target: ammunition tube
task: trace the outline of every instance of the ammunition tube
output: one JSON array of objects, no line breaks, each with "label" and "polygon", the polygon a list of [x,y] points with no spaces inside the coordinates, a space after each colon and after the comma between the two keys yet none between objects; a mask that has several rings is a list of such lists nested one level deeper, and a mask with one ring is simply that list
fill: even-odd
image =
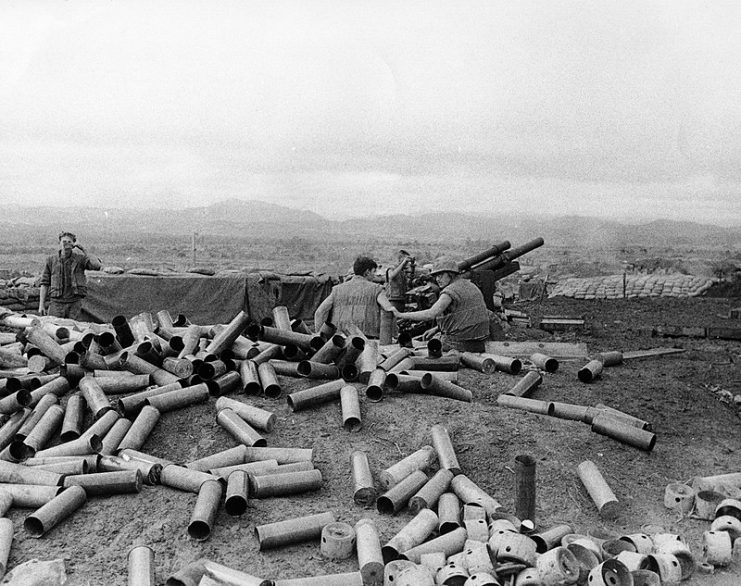
[{"label": "ammunition tube", "polygon": [[108,411],[114,410],[109,400],[104,393],[98,382],[94,377],[87,376],[82,378],[79,383],[79,388],[89,407],[93,414],[93,419],[97,420]]},{"label": "ammunition tube", "polygon": [[[278,467],[277,460],[268,460],[238,464],[234,465],[212,468],[207,471],[222,479],[227,480],[233,472],[240,471],[252,476],[263,475],[277,473]],[[309,463],[300,463],[303,464],[309,464],[313,469],[313,464]]]},{"label": "ammunition tube", "polygon": [[594,358],[601,361],[604,367],[608,367],[622,364],[623,360],[623,353],[619,351],[608,351],[604,352],[600,352]]},{"label": "ammunition tube", "polygon": [[252,490],[254,498],[265,498],[297,494],[314,490],[319,490],[322,486],[323,479],[320,471],[316,469],[308,471],[296,472],[253,477],[251,481]]},{"label": "ammunition tube", "polygon": [[548,529],[531,535],[530,536],[536,544],[536,551],[541,554],[556,547],[561,544],[562,538],[567,535],[573,534],[574,530],[571,526],[564,524],[559,524]]},{"label": "ammunition tube", "polygon": [[216,419],[218,423],[239,442],[249,447],[254,446],[267,446],[267,441],[262,436],[236,413],[230,409],[223,409],[218,412]]},{"label": "ammunition tube", "polygon": [[219,355],[224,350],[230,347],[233,343],[247,327],[251,320],[250,316],[245,311],[240,311],[221,332],[215,336],[206,349],[207,354]]},{"label": "ammunition tube", "polygon": [[534,353],[530,355],[529,359],[538,369],[543,370],[549,373],[553,373],[557,371],[559,366],[558,361],[554,358],[548,355],[541,353]]},{"label": "ammunition tube", "polygon": [[359,399],[357,389],[351,385],[346,385],[341,390],[341,407],[344,429],[351,432],[356,432],[360,430],[362,426],[362,422]]},{"label": "ammunition tube", "polygon": [[58,495],[62,490],[61,486],[29,484],[5,483],[0,485],[0,490],[11,495],[13,500],[12,506],[20,508],[37,508],[42,506],[50,501]]},{"label": "ammunition tube", "polygon": [[249,477],[247,473],[238,469],[228,475],[225,503],[225,509],[227,513],[232,516],[240,516],[247,510],[247,501],[249,497]]},{"label": "ammunition tube", "polygon": [[363,586],[363,576],[358,572],[348,572],[350,573],[333,574],[291,579],[280,579],[273,582],[275,586]]},{"label": "ammunition tube", "polygon": [[5,576],[13,538],[13,522],[9,519],[4,517],[0,519],[0,576]]},{"label": "ammunition tube", "polygon": [[454,476],[461,473],[461,469],[447,430],[443,425],[436,424],[431,429],[432,444],[436,451],[438,460],[441,468],[450,470]]},{"label": "ammunition tube", "polygon": [[655,445],[656,439],[656,434],[633,426],[611,416],[607,413],[594,417],[591,427],[592,431],[646,451],[651,451]]},{"label": "ammunition tube", "polygon": [[175,410],[208,400],[210,395],[208,387],[205,383],[196,385],[149,397],[145,400],[146,404],[156,408],[162,413]]},{"label": "ammunition tube", "polygon": [[79,437],[83,439],[96,435],[101,438],[106,435],[120,418],[117,412],[112,410],[105,413],[101,418],[96,421],[86,430]]},{"label": "ammunition tube", "polygon": [[270,459],[275,459],[279,465],[306,461],[311,462],[313,458],[313,449],[309,448],[293,448],[271,447],[245,447],[245,453],[244,462],[251,462]]},{"label": "ammunition tube", "polygon": [[53,393],[42,397],[24,421],[13,437],[13,440],[24,440],[27,436],[36,426],[43,416],[51,406],[58,405],[58,399]]},{"label": "ammunition tube", "polygon": [[542,383],[543,377],[538,371],[529,371],[526,375],[517,382],[506,394],[517,397],[528,398],[532,391]]},{"label": "ammunition tube", "polygon": [[395,372],[387,373],[386,381],[386,385],[389,389],[404,393],[418,393],[422,392],[421,381],[421,376],[412,376]]},{"label": "ammunition tube", "polygon": [[230,409],[246,422],[259,429],[269,432],[273,429],[277,418],[274,413],[255,407],[227,397],[221,397],[217,400],[215,405],[217,412],[226,408]]},{"label": "ammunition tube", "polygon": [[25,439],[18,442],[14,442],[10,444],[10,454],[15,458],[19,460],[24,460],[34,456],[36,452],[48,443],[56,432],[61,426],[64,415],[64,410],[58,405],[51,405],[46,411],[35,427],[29,432]]},{"label": "ammunition tube", "polygon": [[44,470],[55,472],[64,475],[65,477],[69,475],[88,474],[90,472],[88,468],[88,460],[84,458],[80,458],[76,460],[61,461],[54,463],[38,465],[34,467]]},{"label": "ammunition tube", "polygon": [[589,460],[580,463],[577,469],[578,475],[598,510],[601,517],[605,519],[612,520],[616,519],[622,510],[622,506],[600,472],[595,463]]},{"label": "ammunition tube", "polygon": [[328,339],[316,352],[312,357],[311,360],[316,363],[331,364],[338,358],[345,347],[346,343],[344,336],[337,334],[335,334]]},{"label": "ammunition tube", "polygon": [[421,555],[428,553],[443,551],[447,557],[453,554],[462,551],[466,540],[466,530],[461,527],[400,553],[399,558],[411,561],[419,564]]},{"label": "ammunition tube", "polygon": [[115,456],[101,456],[98,467],[101,472],[106,472],[129,471],[136,470],[140,471],[144,484],[149,485],[155,485],[160,484],[160,477],[163,466],[159,463],[151,463],[133,460],[128,460]]},{"label": "ammunition tube", "polygon": [[375,502],[377,496],[373,480],[367,455],[365,452],[357,450],[352,452],[350,461],[354,488],[354,502],[367,508],[371,507]]},{"label": "ammunition tube", "polygon": [[428,469],[435,462],[437,455],[435,448],[428,445],[426,445],[381,472],[378,477],[380,485],[384,490],[388,490],[416,471]]},{"label": "ammunition tube", "polygon": [[102,445],[100,453],[104,455],[111,455],[117,452],[122,439],[125,437],[132,425],[131,421],[125,418],[119,418],[105,435],[102,440]]},{"label": "ammunition tube", "polygon": [[76,440],[74,440],[35,452],[37,457],[69,456],[80,455],[86,455],[95,453],[99,453],[102,448],[102,442],[99,436],[95,434],[89,435],[84,434]]},{"label": "ammunition tube", "polygon": [[154,554],[152,549],[144,544],[131,548],[128,554],[127,559],[128,586],[155,586],[154,559]]},{"label": "ammunition tube", "polygon": [[16,392],[1,399],[0,400],[0,413],[5,414],[11,414],[31,404],[32,402],[32,391],[22,388]]},{"label": "ammunition tube", "polygon": [[473,503],[477,504],[483,507],[487,512],[491,516],[497,512],[502,505],[462,473],[453,478],[451,482],[451,487],[454,492],[464,504]]},{"label": "ammunition tube", "polygon": [[427,343],[427,354],[429,358],[440,358],[442,355],[442,341],[438,338],[431,338]]},{"label": "ammunition tube", "polygon": [[244,393],[250,395],[260,394],[262,390],[260,383],[257,364],[252,360],[244,360],[239,367],[239,372],[242,383],[242,388]]},{"label": "ammunition tube", "polygon": [[160,482],[162,485],[188,492],[198,493],[203,482],[210,480],[219,480],[216,476],[195,470],[171,464],[168,464],[163,466],[160,476]]},{"label": "ammunition tube", "polygon": [[411,497],[415,494],[427,483],[428,479],[427,475],[421,470],[417,470],[396,484],[385,493],[377,498],[376,502],[378,511],[383,514],[394,514],[403,508],[408,502]]},{"label": "ammunition tube", "polygon": [[563,419],[577,421],[581,421],[587,423],[586,419],[587,415],[592,408],[580,405],[576,405],[558,402],[553,401],[552,404],[554,408],[552,414],[552,416]]},{"label": "ammunition tube", "polygon": [[440,371],[449,372],[458,370],[460,365],[459,354],[453,354],[440,357],[441,358],[433,358],[418,356],[414,356],[414,369],[419,370],[431,371],[435,372]]},{"label": "ammunition tube", "polygon": [[212,469],[245,463],[246,446],[240,445],[216,453],[185,464],[187,468],[198,471],[205,472]]},{"label": "ammunition tube", "polygon": [[136,341],[130,325],[125,316],[118,315],[113,317],[111,324],[115,331],[117,340],[123,348],[130,346]]},{"label": "ammunition tube", "polygon": [[370,374],[367,384],[366,391],[366,395],[369,400],[377,403],[383,399],[384,389],[387,376],[386,371],[380,368],[375,368]]},{"label": "ammunition tube", "polygon": [[13,414],[10,417],[0,429],[0,449],[4,449],[9,445],[23,425],[26,420],[30,417],[32,411],[28,409],[24,409]]},{"label": "ammunition tube", "polygon": [[438,526],[438,517],[430,508],[425,508],[417,513],[413,519],[409,522],[381,548],[383,561],[386,564],[399,558],[399,554],[423,543],[435,530]]},{"label": "ammunition tube", "polygon": [[490,374],[494,372],[496,367],[496,363],[490,356],[469,352],[464,352],[460,354],[460,359],[461,363],[468,367],[479,371],[485,374]]},{"label": "ammunition tube", "polygon": [[359,570],[363,580],[363,584],[370,585],[377,585],[383,582],[384,563],[378,530],[372,519],[368,518],[362,518],[355,524],[356,542],[356,548]]},{"label": "ammunition tube", "polygon": [[190,537],[198,541],[204,541],[210,536],[223,490],[220,482],[216,480],[207,480],[201,484],[195,506],[188,527],[188,533]]},{"label": "ammunition tube", "polygon": [[129,416],[136,414],[146,403],[147,398],[168,393],[168,392],[184,388],[180,380],[168,385],[160,386],[124,397],[118,400],[118,408],[124,415]]},{"label": "ammunition tube", "polygon": [[388,372],[395,366],[410,356],[412,352],[409,348],[402,347],[394,351],[379,364],[378,363],[378,367],[386,372]]},{"label": "ammunition tube", "polygon": [[317,514],[256,526],[255,530],[260,550],[264,550],[285,545],[318,539],[321,535],[324,526],[335,521],[335,516],[331,511]]},{"label": "ammunition tube", "polygon": [[64,414],[61,430],[61,441],[65,442],[78,439],[82,433],[86,403],[84,397],[79,393],[75,393],[69,397]]},{"label": "ammunition tube", "polygon": [[437,503],[441,495],[447,491],[454,474],[448,469],[442,468],[431,477],[424,486],[417,491],[411,498],[408,505],[409,509],[412,514],[418,514],[421,510],[433,508]]},{"label": "ammunition tube", "polygon": [[64,364],[66,352],[59,343],[52,338],[49,334],[45,332],[42,326],[38,325],[34,325],[27,329],[25,334],[28,341],[40,350],[46,356],[57,365]]},{"label": "ammunition tube", "polygon": [[37,538],[43,535],[63,520],[85,504],[87,497],[85,490],[82,487],[74,486],[63,491],[24,520],[24,528],[29,535]]},{"label": "ammunition tube", "polygon": [[159,420],[161,415],[158,409],[147,404],[139,413],[124,437],[120,442],[117,449],[128,449],[139,450],[144,444]]},{"label": "ammunition tube", "polygon": [[258,373],[261,386],[266,397],[271,398],[279,398],[282,392],[282,389],[279,383],[274,369],[269,362],[265,362],[258,365]]},{"label": "ammunition tube", "polygon": [[378,343],[374,340],[365,340],[364,348],[360,355],[357,359],[355,365],[358,372],[358,380],[363,383],[367,383],[371,373],[377,368],[378,348]]},{"label": "ammunition tube", "polygon": [[133,469],[72,476],[65,476],[63,487],[81,486],[88,495],[107,495],[116,494],[139,493],[141,490],[143,479],[142,472],[138,469]]},{"label": "ammunition tube", "polygon": [[342,387],[346,384],[344,380],[338,379],[307,389],[292,393],[287,396],[287,403],[294,412],[302,410],[312,406],[340,399]]},{"label": "ammunition tube", "polygon": [[43,397],[50,394],[59,397],[63,396],[70,390],[71,386],[68,378],[64,376],[61,376],[50,381],[35,389],[31,393],[31,405],[35,405],[39,403]]},{"label": "ammunition tube", "polygon": [[299,363],[285,360],[271,359],[269,362],[274,369],[277,375],[283,376],[287,376],[295,378],[301,378],[301,376],[298,369]]},{"label": "ammunition tube", "polygon": [[10,462],[0,460],[0,483],[17,484],[29,484],[55,486],[60,486],[63,481],[63,475],[52,472],[44,471]]},{"label": "ammunition tube", "polygon": [[461,527],[461,510],[460,501],[455,493],[449,492],[445,492],[440,497],[438,501],[438,517],[439,519],[438,530],[440,534],[447,533]]},{"label": "ammunition tube", "polygon": [[577,374],[580,381],[586,383],[590,383],[600,377],[603,369],[603,363],[599,360],[591,360],[579,370]]},{"label": "ammunition tube", "polygon": [[128,393],[141,390],[149,385],[151,380],[151,375],[147,374],[134,374],[127,371],[120,371],[128,374],[116,376],[96,376],[95,379],[102,391],[107,395]]},{"label": "ammunition tube", "polygon": [[523,397],[507,394],[500,394],[497,399],[497,405],[505,407],[525,410],[533,413],[545,415],[553,415],[554,407],[553,403],[544,401],[531,399]]},{"label": "ammunition tube", "polygon": [[459,386],[452,382],[439,377],[435,373],[429,372],[421,377],[420,386],[423,393],[438,396],[444,397],[467,402],[471,402],[473,398],[472,392]]},{"label": "ammunition tube", "polygon": [[523,454],[515,457],[515,514],[519,519],[535,521],[536,489],[536,460],[532,456]]},{"label": "ammunition tube", "polygon": [[149,374],[154,383],[161,386],[176,382],[180,379],[177,376],[164,370],[129,352],[124,352],[121,356],[121,362],[124,368],[136,374]]},{"label": "ammunition tube", "polygon": [[211,396],[219,397],[225,394],[242,389],[242,383],[240,375],[236,370],[232,370],[221,375],[211,380],[205,381]]}]

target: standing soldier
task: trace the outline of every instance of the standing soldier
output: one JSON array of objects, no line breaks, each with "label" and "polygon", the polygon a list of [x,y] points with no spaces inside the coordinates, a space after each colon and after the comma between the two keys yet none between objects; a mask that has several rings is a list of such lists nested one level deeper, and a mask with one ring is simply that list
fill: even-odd
[{"label": "standing soldier", "polygon": [[59,251],[49,256],[46,261],[41,280],[39,307],[39,315],[47,315],[45,305],[48,294],[50,298],[48,315],[76,320],[80,315],[82,300],[87,295],[87,285],[85,270],[101,270],[103,261],[96,257],[88,256],[85,250],[77,241],[75,235],[69,232],[61,232],[59,236]]}]

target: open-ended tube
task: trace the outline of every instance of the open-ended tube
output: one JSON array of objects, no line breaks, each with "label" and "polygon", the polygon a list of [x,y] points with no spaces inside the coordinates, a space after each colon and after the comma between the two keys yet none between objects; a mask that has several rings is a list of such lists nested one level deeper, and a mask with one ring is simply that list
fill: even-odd
[{"label": "open-ended tube", "polygon": [[355,432],[360,431],[362,424],[362,419],[360,409],[360,404],[357,389],[351,385],[347,385],[342,387],[340,394],[341,396],[341,408],[343,424],[344,429],[348,431]]},{"label": "open-ended tube", "polygon": [[594,417],[591,427],[592,431],[646,451],[651,451],[655,445],[656,439],[656,434],[633,426],[611,416],[607,412]]},{"label": "open-ended tube", "polygon": [[485,357],[492,359],[495,365],[496,370],[515,375],[519,374],[522,368],[522,362],[517,358],[486,353],[480,356]]},{"label": "open-ended tube", "polygon": [[216,468],[245,463],[245,454],[246,446],[239,445],[190,462],[184,465],[188,468],[204,472]]},{"label": "open-ended tube", "polygon": [[435,461],[437,457],[437,453],[434,447],[426,445],[379,473],[378,482],[385,491],[389,489],[417,470],[423,470],[429,468]]},{"label": "open-ended tube", "polygon": [[526,375],[519,380],[506,394],[518,397],[526,398],[542,383],[543,377],[538,371],[529,371]]},{"label": "open-ended tube", "polygon": [[538,400],[507,394],[500,394],[497,398],[497,405],[505,407],[525,410],[533,413],[552,416],[554,410],[554,406],[552,402]]},{"label": "open-ended tube", "polygon": [[415,494],[427,483],[428,479],[426,473],[421,470],[416,470],[391,488],[385,493],[379,496],[376,502],[379,513],[386,514],[394,514],[403,508],[408,502],[411,497]]},{"label": "open-ended tube", "polygon": [[314,363],[320,363],[329,364],[335,362],[345,347],[346,341],[343,335],[335,334],[328,339],[321,348],[318,349],[311,359]]},{"label": "open-ended tube", "polygon": [[29,535],[37,538],[43,535],[63,520],[85,504],[87,497],[85,490],[81,487],[75,486],[66,489],[25,519],[24,524],[24,528]]},{"label": "open-ended tube", "polygon": [[160,482],[162,485],[188,492],[198,493],[203,482],[210,480],[218,480],[217,476],[203,472],[171,464],[163,466],[160,476]]},{"label": "open-ended tube", "polygon": [[84,397],[79,393],[75,393],[69,397],[64,414],[61,430],[60,439],[64,442],[70,441],[79,438],[82,433],[86,403]]},{"label": "open-ended tube", "polygon": [[254,446],[267,446],[267,440],[262,436],[236,413],[230,409],[226,408],[219,411],[216,418],[218,423],[239,442],[249,447]]},{"label": "open-ended tube", "polygon": [[598,510],[601,517],[605,519],[613,520],[617,518],[622,510],[622,506],[600,472],[595,463],[589,460],[580,463],[577,469],[578,475]]},{"label": "open-ended tube", "polygon": [[340,372],[336,365],[332,364],[325,364],[316,362],[312,360],[303,360],[297,364],[297,372],[301,377],[316,379],[329,379],[331,380],[340,378]]},{"label": "open-ended tube", "polygon": [[262,390],[259,379],[258,366],[252,359],[245,359],[239,366],[238,372],[239,372],[242,383],[242,388],[244,393],[250,395],[260,394]]},{"label": "open-ended tube", "polygon": [[283,474],[275,474],[264,476],[257,476],[253,477],[251,482],[252,494],[255,498],[267,498],[277,496],[282,496],[301,493],[321,489],[323,480],[321,472],[316,469],[306,471],[294,472]]},{"label": "open-ended tube", "polygon": [[460,500],[457,495],[451,492],[445,492],[440,497],[438,501],[438,529],[440,534],[447,533],[461,526],[461,507]]},{"label": "open-ended tube", "polygon": [[355,364],[358,372],[358,380],[363,383],[367,384],[372,371],[376,369],[378,356],[378,343],[374,340],[365,340],[364,348],[360,355],[357,359]]},{"label": "open-ended tube", "polygon": [[[208,472],[223,479],[228,480],[232,473],[238,471],[254,476],[277,473],[279,465],[275,459],[270,460],[264,460],[256,462],[251,462],[219,467],[210,468]],[[306,464],[311,467],[305,469],[309,469],[313,468],[313,464],[307,462],[301,464]]]},{"label": "open-ended tube", "polygon": [[451,471],[454,476],[461,473],[461,469],[447,429],[442,424],[435,424],[430,431],[432,440],[432,444],[436,452],[440,467]]},{"label": "open-ended tube", "polygon": [[451,487],[454,492],[464,504],[475,503],[483,507],[491,517],[501,508],[501,504],[488,494],[465,475],[459,474],[452,479],[451,483]]},{"label": "open-ended tube", "polygon": [[293,411],[298,411],[327,402],[338,400],[341,398],[341,389],[347,384],[344,380],[338,379],[307,389],[292,393],[287,396],[287,402]]},{"label": "open-ended tube", "polygon": [[255,447],[245,447],[245,451],[244,462],[253,462],[263,460],[275,459],[280,464],[286,464],[306,461],[311,462],[313,459],[313,449],[309,448],[294,448],[272,447]]},{"label": "open-ended tube", "polygon": [[411,513],[418,514],[421,510],[434,507],[442,494],[446,492],[454,475],[449,469],[441,468],[427,481],[425,485],[414,494],[409,501],[408,506]]},{"label": "open-ended tube", "polygon": [[383,583],[384,563],[378,530],[374,522],[369,518],[362,518],[355,524],[356,542],[356,550],[359,570],[363,579],[363,583],[369,585],[377,585]]},{"label": "open-ended tube", "polygon": [[406,559],[415,563],[419,563],[422,554],[441,551],[445,553],[446,557],[463,550],[467,534],[465,528],[459,528],[450,532],[405,551],[400,553],[399,558]]},{"label": "open-ended tube", "polygon": [[87,495],[105,495],[116,494],[137,493],[141,491],[143,480],[143,476],[141,470],[137,469],[131,469],[127,470],[119,470],[107,472],[101,472],[94,474],[71,475],[64,478],[63,487],[80,486],[85,489]]},{"label": "open-ended tube", "polygon": [[230,347],[239,336],[247,327],[251,320],[248,314],[241,310],[230,322],[229,324],[214,337],[206,348],[206,353],[214,355],[219,355],[224,350]]},{"label": "open-ended tube", "polygon": [[258,365],[258,373],[261,386],[266,397],[271,398],[279,398],[282,392],[282,387],[278,381],[277,376],[273,367],[269,362],[265,362]]},{"label": "open-ended tube", "polygon": [[413,356],[414,364],[414,369],[419,370],[431,371],[435,372],[440,371],[457,371],[460,366],[459,354],[452,354],[437,358],[433,358],[418,356]]},{"label": "open-ended tube", "polygon": [[207,480],[201,484],[198,495],[188,527],[188,533],[190,537],[198,541],[204,541],[210,536],[223,490],[221,482],[216,480]]},{"label": "open-ended tube", "polygon": [[544,353],[534,353],[530,355],[529,359],[536,367],[549,373],[553,373],[557,371],[559,366],[558,360]]},{"label": "open-ended tube", "polygon": [[373,402],[378,402],[383,399],[385,383],[387,378],[387,372],[380,368],[375,368],[370,374],[368,380],[366,390],[366,395],[369,400]]},{"label": "open-ended tube", "polygon": [[205,382],[196,385],[175,390],[146,398],[145,403],[157,409],[160,413],[164,413],[182,408],[208,400],[210,395],[208,387]]},{"label": "open-ended tube", "polygon": [[75,440],[37,451],[35,455],[37,457],[67,456],[78,455],[86,455],[95,453],[99,453],[102,448],[102,443],[101,438],[96,434],[88,435],[84,435]]},{"label": "open-ended tube", "polygon": [[139,450],[144,444],[159,420],[161,415],[158,409],[147,404],[140,412],[117,447],[117,449],[128,449]]},{"label": "open-ended tube", "polygon": [[516,500],[515,515],[522,520],[530,520],[535,522],[536,486],[536,459],[529,455],[519,455],[515,457],[515,478]]},{"label": "open-ended tube", "polygon": [[130,416],[135,414],[146,404],[146,399],[150,397],[164,394],[176,390],[184,388],[182,381],[177,381],[168,385],[152,388],[118,399],[118,409],[126,416]]},{"label": "open-ended tube", "polygon": [[479,371],[485,374],[490,374],[494,372],[496,367],[496,363],[491,357],[481,354],[469,352],[464,352],[460,354],[460,359],[461,363],[468,367]]},{"label": "open-ended tube", "polygon": [[151,375],[147,374],[134,374],[127,371],[118,371],[125,374],[117,376],[96,376],[94,377],[100,388],[106,395],[115,394],[122,394],[142,390],[151,384]]},{"label": "open-ended tube", "polygon": [[105,435],[102,440],[102,445],[100,453],[104,455],[110,455],[116,453],[119,449],[119,445],[132,425],[131,421],[125,418],[119,418]]},{"label": "open-ended tube", "polygon": [[317,539],[321,536],[324,526],[335,521],[335,514],[329,511],[323,513],[285,520],[278,522],[256,526],[255,530],[259,545],[259,549],[263,550],[290,544]]},{"label": "open-ended tube", "polygon": [[152,549],[145,545],[139,545],[131,548],[127,556],[127,564],[128,586],[155,586],[154,559],[154,553]]},{"label": "open-ended tube", "polygon": [[163,467],[160,463],[151,463],[133,460],[128,460],[115,456],[101,456],[99,460],[98,467],[99,471],[104,472],[111,472],[137,470],[141,472],[143,484],[152,485],[156,485],[160,484],[161,471]]},{"label": "open-ended tube", "polygon": [[352,452],[350,461],[354,488],[354,502],[367,508],[373,506],[376,500],[377,495],[367,455],[365,452],[357,450]]},{"label": "open-ended tube", "polygon": [[579,370],[577,374],[578,378],[581,382],[588,383],[592,382],[601,376],[603,365],[602,361],[598,360],[591,360]]},{"label": "open-ended tube", "polygon": [[64,416],[64,410],[58,405],[51,405],[46,411],[36,425],[22,441],[10,443],[10,455],[19,460],[27,459],[34,456],[37,451],[47,444],[62,424]]},{"label": "open-ended tube", "polygon": [[273,429],[277,418],[274,413],[261,409],[227,397],[220,397],[215,404],[217,412],[226,408],[230,409],[245,421],[254,427],[269,432]]},{"label": "open-ended tube", "polygon": [[250,486],[249,477],[246,472],[240,470],[236,470],[228,475],[225,502],[225,511],[231,516],[240,516],[247,510],[247,502],[250,494],[249,491]]},{"label": "open-ended tube", "polygon": [[436,376],[433,372],[428,372],[423,375],[420,384],[423,393],[454,399],[467,402],[471,402],[473,397],[471,391],[463,388],[452,382]]},{"label": "open-ended tube", "polygon": [[413,519],[409,522],[381,548],[384,563],[388,563],[399,558],[399,554],[423,543],[435,530],[438,526],[438,517],[431,509],[425,508],[417,513]]}]

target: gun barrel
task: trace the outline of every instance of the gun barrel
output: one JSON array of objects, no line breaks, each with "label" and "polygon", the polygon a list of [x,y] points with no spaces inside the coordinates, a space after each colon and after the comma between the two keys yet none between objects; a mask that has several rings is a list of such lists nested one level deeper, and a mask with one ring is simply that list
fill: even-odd
[{"label": "gun barrel", "polygon": [[479,270],[496,269],[517,258],[543,245],[545,241],[540,236],[518,247],[512,248],[503,252],[499,255],[484,261],[472,267],[475,270]]},{"label": "gun barrel", "polygon": [[504,241],[494,245],[492,247],[462,261],[458,262],[458,267],[460,271],[464,271],[479,263],[480,263],[488,259],[502,254],[505,250],[509,249],[511,245],[509,241]]}]

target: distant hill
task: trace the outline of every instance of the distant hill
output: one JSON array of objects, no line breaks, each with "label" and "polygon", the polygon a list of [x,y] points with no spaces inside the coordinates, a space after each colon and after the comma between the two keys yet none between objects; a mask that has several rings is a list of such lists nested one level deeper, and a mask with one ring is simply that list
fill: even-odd
[{"label": "distant hill", "polygon": [[312,212],[259,201],[247,201],[231,199],[207,206],[174,210],[159,209],[137,210],[119,208],[19,207],[5,207],[0,222],[0,235],[10,240],[30,230],[55,234],[61,228],[81,231],[91,237],[95,235],[138,233],[169,235],[183,235],[195,232],[231,237],[276,239],[298,237],[313,239],[335,239],[449,241],[480,240],[493,244],[508,239],[514,247],[539,236],[550,246],[613,248],[627,246],[665,247],[680,246],[721,246],[733,249],[741,242],[741,227],[727,228],[696,223],[659,220],[643,224],[630,224],[578,216],[488,216],[446,212],[380,216],[344,221],[332,221]]}]

